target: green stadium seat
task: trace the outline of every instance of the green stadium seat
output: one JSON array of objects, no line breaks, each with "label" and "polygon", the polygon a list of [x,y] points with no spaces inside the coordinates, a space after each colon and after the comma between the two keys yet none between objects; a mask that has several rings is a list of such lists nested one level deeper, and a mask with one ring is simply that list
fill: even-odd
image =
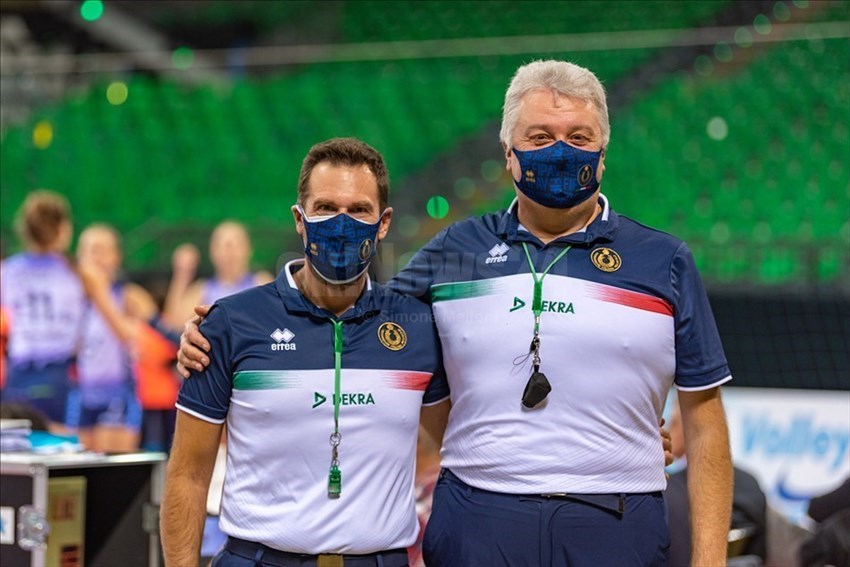
[{"label": "green stadium seat", "polygon": [[758,275],[762,282],[768,284],[786,283],[793,280],[799,270],[799,260],[796,254],[796,249],[789,247],[770,247],[762,251],[764,252],[759,267],[759,271]]},{"label": "green stadium seat", "polygon": [[822,246],[817,248],[817,276],[820,281],[827,282],[831,282],[836,280],[841,277],[847,278],[850,270],[850,249],[846,246]]}]

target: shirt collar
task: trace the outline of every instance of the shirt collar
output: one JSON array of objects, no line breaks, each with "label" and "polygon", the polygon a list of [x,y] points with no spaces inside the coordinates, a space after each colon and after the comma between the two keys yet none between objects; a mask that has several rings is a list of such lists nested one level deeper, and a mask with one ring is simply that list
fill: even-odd
[{"label": "shirt collar", "polygon": [[[569,235],[557,238],[552,243],[588,244],[600,241],[610,242],[614,240],[619,224],[619,216],[610,208],[607,197],[600,192],[598,202],[602,208],[601,213],[585,228]],[[506,241],[540,241],[530,233],[519,223],[517,212],[518,201],[516,197],[502,214],[497,226],[498,234]]]},{"label": "shirt collar", "polygon": [[315,305],[304,296],[298,288],[292,274],[299,269],[306,269],[306,260],[302,258],[290,261],[284,267],[276,279],[275,285],[283,300],[285,308],[290,312],[307,313],[326,319],[333,319],[346,320],[358,318],[379,312],[383,290],[379,287],[373,287],[368,272],[366,276],[366,285],[363,292],[352,307],[341,316],[337,317],[332,313]]}]

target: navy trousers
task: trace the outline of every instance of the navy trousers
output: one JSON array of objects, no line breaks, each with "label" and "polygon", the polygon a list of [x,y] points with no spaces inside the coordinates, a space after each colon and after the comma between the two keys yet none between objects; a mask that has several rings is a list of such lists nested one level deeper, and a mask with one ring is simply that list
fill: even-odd
[{"label": "navy trousers", "polygon": [[449,472],[444,470],[435,488],[431,516],[424,535],[423,556],[429,567],[666,567],[669,542],[665,505],[661,493],[625,494],[623,512],[568,498],[550,498],[533,495],[519,495],[495,493],[470,487]]}]

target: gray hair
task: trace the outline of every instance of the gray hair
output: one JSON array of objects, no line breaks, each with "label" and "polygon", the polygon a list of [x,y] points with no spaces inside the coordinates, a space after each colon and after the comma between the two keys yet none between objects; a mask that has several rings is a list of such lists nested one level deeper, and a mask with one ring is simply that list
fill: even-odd
[{"label": "gray hair", "polygon": [[522,98],[530,91],[540,89],[552,89],[565,96],[591,102],[597,111],[601,129],[603,148],[607,147],[610,137],[610,129],[605,90],[598,78],[588,69],[565,61],[549,60],[537,60],[519,67],[506,91],[500,135],[500,140],[506,147],[511,148],[511,138],[518,119]]}]

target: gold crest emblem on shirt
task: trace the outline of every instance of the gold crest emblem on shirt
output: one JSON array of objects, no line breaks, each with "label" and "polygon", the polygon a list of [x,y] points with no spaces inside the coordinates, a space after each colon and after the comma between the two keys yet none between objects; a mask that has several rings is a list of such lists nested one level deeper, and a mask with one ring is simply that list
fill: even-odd
[{"label": "gold crest emblem on shirt", "polygon": [[382,345],[388,349],[394,351],[398,351],[405,347],[407,343],[407,337],[406,333],[402,327],[396,323],[390,322],[385,322],[378,328],[378,337]]},{"label": "gold crest emblem on shirt", "polygon": [[609,248],[601,247],[593,250],[590,255],[591,260],[595,267],[605,272],[613,272],[619,269],[622,264],[621,258],[617,252]]}]

